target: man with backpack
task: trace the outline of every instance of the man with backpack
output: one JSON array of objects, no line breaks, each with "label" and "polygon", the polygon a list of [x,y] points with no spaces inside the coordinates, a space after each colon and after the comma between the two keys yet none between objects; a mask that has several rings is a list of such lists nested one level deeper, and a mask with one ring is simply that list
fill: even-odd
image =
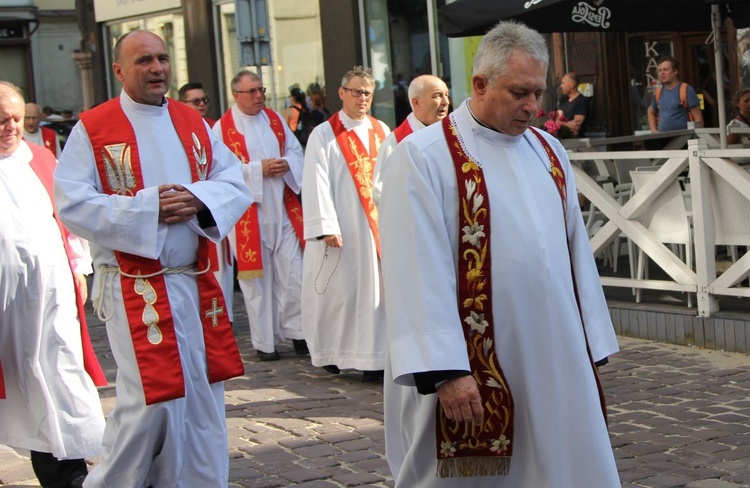
[{"label": "man with backpack", "polygon": [[703,118],[699,100],[693,87],[678,80],[679,63],[671,55],[660,58],[658,65],[658,73],[661,84],[657,89],[653,100],[648,110],[648,117],[650,128],[652,133],[674,130],[683,130],[687,128],[688,121],[703,122]]}]

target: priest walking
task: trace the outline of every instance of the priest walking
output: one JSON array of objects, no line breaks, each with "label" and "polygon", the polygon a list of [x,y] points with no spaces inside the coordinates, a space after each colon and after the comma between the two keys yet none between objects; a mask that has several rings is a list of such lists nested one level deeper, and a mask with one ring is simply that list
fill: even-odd
[{"label": "priest walking", "polygon": [[367,114],[372,102],[374,83],[371,73],[361,68],[355,68],[344,75],[339,92],[343,108],[325,123],[316,126],[306,146],[302,194],[304,213],[304,235],[307,242],[304,258],[302,305],[303,326],[310,350],[313,365],[323,367],[334,375],[346,367],[364,371],[364,380],[381,381],[385,355],[385,318],[380,269],[378,219],[377,210],[371,197],[373,170],[381,144],[390,131],[385,124]]},{"label": "priest walking", "polygon": [[594,362],[619,350],[576,197],[573,173],[564,148],[553,138],[530,127],[546,87],[548,52],[543,36],[519,23],[503,22],[483,37],[474,60],[471,98],[445,119],[405,139],[390,157],[380,204],[384,285],[386,292],[390,371],[385,380],[386,428],[387,457],[399,487],[545,488],[620,487],[620,483],[607,430],[604,399]]},{"label": "priest walking", "polygon": [[6,82],[0,82],[0,219],[0,444],[30,451],[32,466],[37,477],[43,487],[80,487],[88,472],[84,457],[100,455],[104,424],[104,418],[96,387],[107,384],[90,343],[83,314],[86,291],[86,273],[90,273],[90,257],[82,240],[68,233],[59,221],[52,201],[53,173],[56,164],[55,155],[43,147],[23,141],[24,101],[19,89]]},{"label": "priest walking", "polygon": [[373,183],[373,200],[378,205],[382,189],[383,170],[387,167],[387,159],[399,143],[410,134],[441,120],[447,116],[450,103],[449,91],[444,81],[434,75],[420,75],[409,83],[408,94],[412,111],[402,123],[390,134],[386,138],[379,151],[377,163],[374,168]]},{"label": "priest walking", "polygon": [[238,159],[212,132],[197,112],[165,96],[171,84],[170,56],[162,39],[149,31],[136,30],[123,35],[115,45],[113,71],[123,86],[120,96],[81,114],[81,119],[70,135],[55,175],[55,195],[62,218],[74,232],[90,240],[96,271],[93,297],[97,313],[106,323],[109,340],[118,369],[116,406],[107,419],[102,458],[86,479],[85,487],[126,486],[225,487],[229,481],[223,381],[245,373],[228,317],[223,295],[209,264],[209,239],[215,243],[225,236],[252,201],[243,183]]},{"label": "priest walking", "polygon": [[259,77],[251,71],[242,70],[230,81],[235,103],[214,126],[213,130],[241,160],[244,180],[253,195],[254,203],[243,215],[229,239],[237,264],[237,276],[243,295],[248,316],[252,343],[262,361],[272,361],[280,358],[276,345],[291,338],[297,354],[307,354],[308,350],[303,337],[301,320],[302,236],[302,208],[298,198],[302,177],[303,153],[300,145],[293,133],[277,112],[265,107],[265,90]]}]

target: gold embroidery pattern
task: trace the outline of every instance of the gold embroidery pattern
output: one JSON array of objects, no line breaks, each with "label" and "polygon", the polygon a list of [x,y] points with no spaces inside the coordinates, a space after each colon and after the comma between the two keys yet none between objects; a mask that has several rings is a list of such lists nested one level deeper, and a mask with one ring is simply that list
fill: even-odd
[{"label": "gold embroidery pattern", "polygon": [[227,130],[227,135],[229,140],[227,143],[228,146],[233,152],[240,160],[244,165],[248,162],[243,154],[241,149],[242,145],[242,141],[235,140],[235,136],[243,137],[235,128],[231,128]]},{"label": "gold embroidery pattern", "polygon": [[371,159],[368,155],[360,154],[357,147],[356,141],[353,137],[349,136],[348,141],[350,149],[355,158],[354,160],[348,163],[355,171],[355,177],[360,186],[359,191],[361,197],[370,200],[372,193],[372,181],[373,167]]},{"label": "gold embroidery pattern", "polygon": [[192,151],[196,162],[196,167],[198,175],[200,181],[205,181],[207,174],[208,168],[207,163],[206,148],[201,146],[201,144],[196,134],[193,131],[192,135],[193,145]]},{"label": "gold embroidery pattern", "polygon": [[[507,474],[510,465],[511,443],[513,428],[512,398],[496,354],[494,342],[494,322],[491,299],[492,290],[490,248],[490,215],[489,198],[481,167],[464,152],[459,142],[453,123],[447,126],[451,136],[447,138],[456,171],[460,202],[459,215],[459,235],[457,281],[459,314],[464,325],[464,335],[473,376],[479,387],[484,409],[484,419],[482,425],[448,420],[438,404],[437,444],[438,476],[446,477]],[[484,464],[481,458],[496,458],[498,463]]]},{"label": "gold embroidery pattern", "polygon": [[158,298],[155,290],[148,280],[143,278],[136,278],[134,284],[135,292],[139,295],[143,296],[145,303],[144,309],[142,315],[142,322],[148,326],[147,335],[148,341],[155,346],[159,344],[163,341],[163,336],[158,326],[159,319],[159,315],[153,305]]},{"label": "gold embroidery pattern", "polygon": [[252,219],[248,215],[246,211],[245,216],[238,224],[242,227],[241,233],[243,237],[243,243],[240,243],[240,251],[238,254],[237,258],[245,262],[255,262],[257,259],[258,252],[251,249],[248,236],[251,234],[253,225]]},{"label": "gold embroidery pattern", "polygon": [[133,196],[133,189],[136,188],[137,184],[133,171],[131,157],[131,148],[125,143],[118,143],[120,144],[107,145],[102,149],[102,153],[107,181],[107,183],[114,193],[120,195]]},{"label": "gold embroidery pattern", "polygon": [[212,307],[210,310],[206,311],[205,315],[207,318],[211,318],[213,327],[217,327],[219,325],[218,321],[220,316],[224,311],[224,307],[218,307],[218,300],[215,296],[212,300]]}]

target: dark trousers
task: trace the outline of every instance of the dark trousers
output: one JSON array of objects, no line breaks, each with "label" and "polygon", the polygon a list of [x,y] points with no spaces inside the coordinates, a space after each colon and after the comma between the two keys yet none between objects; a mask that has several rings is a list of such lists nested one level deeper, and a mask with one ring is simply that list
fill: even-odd
[{"label": "dark trousers", "polygon": [[66,488],[75,479],[80,476],[87,474],[88,470],[84,459],[75,459],[59,460],[50,453],[31,451],[31,460],[33,469],[42,487],[47,488]]}]

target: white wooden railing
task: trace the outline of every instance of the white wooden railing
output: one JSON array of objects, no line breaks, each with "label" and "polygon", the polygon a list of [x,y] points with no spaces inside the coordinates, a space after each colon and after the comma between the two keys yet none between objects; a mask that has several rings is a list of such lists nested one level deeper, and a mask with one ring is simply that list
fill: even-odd
[{"label": "white wooden railing", "polygon": [[[750,289],[739,284],[750,275],[750,251],[739,259],[717,278],[716,273],[716,255],[711,193],[709,178],[712,173],[728,182],[746,198],[750,198],[750,173],[731,159],[750,156],[749,149],[722,149],[710,147],[712,132],[717,135],[718,129],[695,129],[675,136],[686,139],[674,144],[683,145],[687,140],[687,148],[655,151],[597,151],[595,147],[605,148],[608,144],[626,142],[625,138],[613,138],[597,142],[585,140],[567,144],[574,171],[578,189],[595,208],[599,221],[590,241],[594,255],[599,256],[606,252],[616,238],[624,237],[630,240],[666,272],[669,279],[657,280],[626,278],[601,276],[603,286],[680,291],[696,294],[698,315],[706,318],[719,310],[718,300],[719,296],[750,297]],[[683,181],[692,201],[692,237],[695,255],[695,270],[690,267],[639,222],[638,217],[672,182],[686,175],[690,177]],[[634,165],[659,166],[656,176],[626,201],[616,191],[623,186],[622,177],[626,172],[617,169]],[[577,165],[586,161],[593,162],[599,174],[592,177]],[[619,173],[620,181],[613,181],[612,167]],[[750,220],[750,206],[743,218]],[[746,244],[750,247],[750,236]],[[697,136],[701,139],[687,139]]]}]

